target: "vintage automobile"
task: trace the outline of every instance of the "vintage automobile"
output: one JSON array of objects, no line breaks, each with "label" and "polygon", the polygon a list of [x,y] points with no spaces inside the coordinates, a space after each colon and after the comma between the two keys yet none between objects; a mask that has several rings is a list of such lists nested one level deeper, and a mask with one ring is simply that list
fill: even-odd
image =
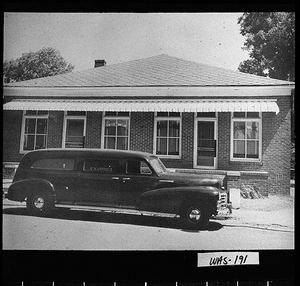
[{"label": "vintage automobile", "polygon": [[28,212],[32,215],[46,216],[56,207],[73,208],[81,210],[98,211],[105,211],[179,218],[182,226],[194,229],[202,229],[206,227],[212,215],[217,215],[219,209],[227,206],[228,196],[221,179],[213,175],[203,175],[174,172],[169,172],[158,157],[149,153],[129,151],[89,149],[44,149],[30,152],[24,155],[16,172],[13,182],[8,190],[7,199],[21,202],[26,201]]}]

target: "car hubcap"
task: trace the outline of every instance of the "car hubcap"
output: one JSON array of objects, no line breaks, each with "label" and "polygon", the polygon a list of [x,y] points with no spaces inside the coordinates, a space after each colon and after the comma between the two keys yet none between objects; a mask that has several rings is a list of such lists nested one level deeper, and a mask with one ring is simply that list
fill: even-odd
[{"label": "car hubcap", "polygon": [[34,206],[38,209],[42,209],[44,205],[44,203],[45,203],[43,198],[41,197],[36,197],[33,202]]},{"label": "car hubcap", "polygon": [[190,222],[195,223],[199,222],[201,219],[201,211],[199,209],[195,208],[191,208],[190,210],[189,208],[188,214],[188,218]]}]

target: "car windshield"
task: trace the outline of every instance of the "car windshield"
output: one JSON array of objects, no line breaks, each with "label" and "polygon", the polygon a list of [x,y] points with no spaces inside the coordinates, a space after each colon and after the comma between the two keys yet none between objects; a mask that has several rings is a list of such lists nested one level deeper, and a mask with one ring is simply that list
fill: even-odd
[{"label": "car windshield", "polygon": [[151,157],[149,161],[150,163],[150,164],[157,174],[160,175],[168,171],[167,170],[166,168],[159,158],[155,157]]}]

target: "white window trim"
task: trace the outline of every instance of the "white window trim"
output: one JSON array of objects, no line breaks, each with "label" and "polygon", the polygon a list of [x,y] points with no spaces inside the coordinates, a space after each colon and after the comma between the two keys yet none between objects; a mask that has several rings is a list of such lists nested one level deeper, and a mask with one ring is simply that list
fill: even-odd
[{"label": "white window trim", "polygon": [[108,119],[108,120],[113,119],[128,120],[128,149],[126,150],[130,150],[130,129],[131,115],[130,111],[128,116],[106,116],[104,111],[102,114],[102,124],[101,141],[101,149],[110,150],[118,150],[116,149],[106,149],[104,148],[105,130],[105,120]]},{"label": "white window trim", "polygon": [[[157,112],[155,112],[154,121],[154,137],[153,135],[154,140],[153,145],[153,154],[154,154],[160,158],[173,159],[181,159],[182,145],[182,114],[180,111],[180,116],[178,117],[161,116],[157,116]],[[179,155],[164,155],[156,154],[157,148],[157,123],[158,121],[162,121],[164,120],[166,121],[175,120],[179,121],[180,125],[179,134]]]},{"label": "white window trim", "polygon": [[[64,119],[63,126],[62,143],[62,148],[67,149],[65,146],[66,140],[66,136],[67,120],[70,119],[83,119],[84,121],[84,125],[83,136],[86,137],[86,121],[87,115],[76,115],[78,116],[71,115],[67,115],[67,111],[64,111]],[[84,147],[85,149],[85,146]]]},{"label": "white window trim", "polygon": [[43,118],[47,119],[47,134],[46,147],[44,148],[47,148],[48,135],[49,129],[48,131],[49,117],[49,112],[45,115],[26,115],[26,110],[23,111],[22,120],[21,133],[20,144],[20,148],[19,153],[21,154],[25,154],[34,150],[23,150],[25,136],[25,123],[27,118]]},{"label": "white window trim", "polygon": [[[231,113],[230,141],[230,161],[239,162],[261,162],[262,160],[262,112],[259,112],[259,117],[255,118],[239,117],[234,117],[234,113],[232,112]],[[258,158],[237,158],[233,157],[233,147],[234,149],[233,139],[234,133],[233,128],[234,122],[238,122],[236,121],[247,122],[251,122],[255,121],[259,122],[259,143]]]}]

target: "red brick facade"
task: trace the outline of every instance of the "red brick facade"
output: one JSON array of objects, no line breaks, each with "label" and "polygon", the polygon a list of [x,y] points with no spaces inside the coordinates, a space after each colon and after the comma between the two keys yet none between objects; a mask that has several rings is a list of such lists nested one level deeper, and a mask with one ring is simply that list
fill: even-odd
[{"label": "red brick facade", "polygon": [[[239,187],[241,183],[254,185],[264,192],[273,192],[288,193],[290,181],[290,154],[291,112],[290,97],[286,96],[276,98],[280,110],[279,114],[264,112],[262,118],[262,158],[261,162],[234,162],[230,160],[230,137],[231,115],[229,112],[223,113],[218,113],[218,160],[217,169],[224,171],[238,171],[240,175],[232,177],[228,182],[228,187]],[[130,119],[130,150],[153,152],[154,124],[154,112],[132,112]],[[3,122],[3,162],[18,162],[22,156],[20,153],[20,141],[22,122],[22,111],[4,111]],[[181,159],[162,159],[168,168],[174,168],[193,169],[195,113],[182,112]],[[102,112],[87,112],[85,146],[87,148],[101,148],[102,116]],[[52,111],[49,114],[47,148],[62,147],[64,112]]]}]

